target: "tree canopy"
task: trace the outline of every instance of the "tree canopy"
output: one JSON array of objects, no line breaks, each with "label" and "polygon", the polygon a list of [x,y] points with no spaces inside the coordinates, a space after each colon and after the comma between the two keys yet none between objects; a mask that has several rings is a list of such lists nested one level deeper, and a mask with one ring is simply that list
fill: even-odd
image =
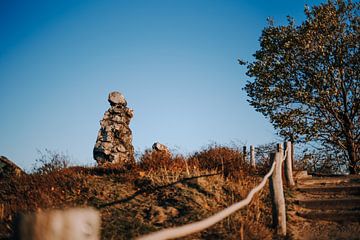
[{"label": "tree canopy", "polygon": [[[255,60],[246,64],[248,69],[247,75],[254,79],[246,83],[245,89],[249,97],[249,103],[258,111],[265,115],[271,122],[280,135],[292,141],[301,142],[315,141],[343,152],[348,161],[348,168],[351,173],[359,172],[360,104],[360,55],[359,51],[360,39],[360,3],[342,0],[330,0],[318,6],[305,7],[306,20],[299,25],[289,16],[287,25],[281,26],[276,26],[271,22],[262,32],[260,39],[260,49],[254,54]],[[244,64],[240,59],[239,64]]]}]

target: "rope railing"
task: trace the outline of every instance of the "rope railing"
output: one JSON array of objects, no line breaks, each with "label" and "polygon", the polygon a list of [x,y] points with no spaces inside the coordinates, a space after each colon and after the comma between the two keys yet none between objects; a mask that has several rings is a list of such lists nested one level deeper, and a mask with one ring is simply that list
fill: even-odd
[{"label": "rope railing", "polygon": [[189,235],[193,233],[198,232],[207,228],[217,223],[250,203],[254,195],[264,187],[268,178],[271,176],[275,168],[276,162],[274,161],[270,170],[264,177],[258,186],[257,186],[250,191],[246,198],[241,201],[236,203],[212,216],[200,221],[188,224],[178,227],[170,228],[166,229],[137,238],[137,240],[161,240],[177,238]]}]

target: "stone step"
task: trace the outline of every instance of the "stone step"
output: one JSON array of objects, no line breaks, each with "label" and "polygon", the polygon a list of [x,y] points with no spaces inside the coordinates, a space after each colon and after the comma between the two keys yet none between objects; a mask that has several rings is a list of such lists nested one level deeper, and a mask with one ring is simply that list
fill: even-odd
[{"label": "stone step", "polygon": [[347,211],[349,210],[335,211],[328,210],[326,211],[311,211],[297,212],[296,214],[301,217],[309,219],[318,220],[323,220],[337,222],[360,222],[360,211]]},{"label": "stone step", "polygon": [[345,184],[356,184],[360,183],[360,176],[358,175],[348,175],[350,176],[332,177],[315,177],[311,178],[303,179],[299,181],[298,182],[299,185],[329,185],[334,184],[332,185]]},{"label": "stone step", "polygon": [[314,199],[296,200],[295,203],[302,207],[310,209],[345,209],[349,210],[351,209],[356,210],[360,210],[360,198],[346,198],[342,199]]},{"label": "stone step", "polygon": [[360,195],[360,185],[356,185],[354,186],[322,186],[302,187],[298,187],[296,190],[303,193],[320,194],[338,193],[339,194],[353,195],[357,196]]}]

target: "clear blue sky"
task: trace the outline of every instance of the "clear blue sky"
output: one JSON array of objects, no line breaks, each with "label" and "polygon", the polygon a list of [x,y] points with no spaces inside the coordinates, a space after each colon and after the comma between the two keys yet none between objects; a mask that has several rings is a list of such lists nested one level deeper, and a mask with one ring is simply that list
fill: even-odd
[{"label": "clear blue sky", "polygon": [[99,122],[108,108],[107,94],[115,90],[122,92],[135,113],[131,126],[133,133],[133,143],[136,150],[144,150],[157,140],[182,153],[190,153],[212,142],[228,145],[231,141],[257,145],[277,139],[273,128],[263,116],[252,109],[246,101],[246,94],[242,89],[246,80],[245,69],[237,63],[238,57],[250,61],[253,53],[259,48],[258,40],[268,16],[273,16],[276,24],[285,24],[287,15],[291,15],[299,22],[304,19],[303,6],[317,4],[321,1],[289,0],[275,1],[258,0],[244,1],[192,0],[152,1],[148,0],[108,1],[75,0],[71,1],[38,1],[0,0],[0,155],[6,156],[22,167],[29,169],[38,156],[36,149],[49,149],[69,154],[74,162],[81,164],[93,164],[92,151],[99,128]]}]

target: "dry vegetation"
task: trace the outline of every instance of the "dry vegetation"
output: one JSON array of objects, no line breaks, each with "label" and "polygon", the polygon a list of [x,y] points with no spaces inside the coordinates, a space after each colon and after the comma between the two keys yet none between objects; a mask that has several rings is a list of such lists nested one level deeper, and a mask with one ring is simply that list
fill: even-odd
[{"label": "dry vegetation", "polygon": [[[0,205],[3,204],[5,209],[0,224],[0,239],[8,239],[13,232],[12,223],[18,212],[38,211],[42,209],[63,208],[77,206],[91,206],[100,210],[102,218],[102,239],[130,239],[140,235],[168,227],[181,225],[202,219],[211,215],[244,198],[253,187],[258,184],[263,175],[264,170],[252,171],[243,159],[241,152],[236,149],[220,146],[211,146],[188,157],[179,155],[173,156],[169,154],[147,150],[140,157],[137,165],[124,168],[114,166],[102,167],[69,167],[48,171],[43,168],[41,172],[35,173],[14,178],[0,179]],[[271,226],[271,205],[268,188],[264,188],[253,200],[250,205],[207,230],[190,236],[185,239],[252,239],[273,239],[273,232]]]}]

